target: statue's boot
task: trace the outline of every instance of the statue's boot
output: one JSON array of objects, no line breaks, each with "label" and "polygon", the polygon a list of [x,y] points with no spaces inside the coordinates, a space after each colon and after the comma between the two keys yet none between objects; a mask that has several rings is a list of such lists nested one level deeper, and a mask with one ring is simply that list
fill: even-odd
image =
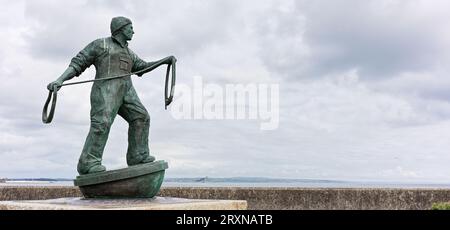
[{"label": "statue's boot", "polygon": [[147,163],[153,162],[155,161],[155,157],[150,155],[147,153],[143,154],[136,155],[132,154],[127,154],[127,164],[130,166]]},{"label": "statue's boot", "polygon": [[81,162],[79,162],[77,168],[80,175],[84,175],[89,174],[102,172],[106,171],[106,167],[100,164],[88,164]]},{"label": "statue's boot", "polygon": [[96,165],[94,166],[89,169],[87,174],[97,173],[106,171],[106,167],[102,165]]},{"label": "statue's boot", "polygon": [[151,155],[148,156],[139,163],[141,164],[153,162],[155,161],[155,157],[153,156],[149,156]]}]

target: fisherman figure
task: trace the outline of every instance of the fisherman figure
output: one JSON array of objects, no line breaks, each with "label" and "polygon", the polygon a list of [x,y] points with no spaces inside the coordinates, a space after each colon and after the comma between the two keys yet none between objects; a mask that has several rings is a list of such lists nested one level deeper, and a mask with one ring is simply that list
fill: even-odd
[{"label": "fisherman figure", "polygon": [[[91,119],[90,130],[85,142],[78,164],[77,169],[80,175],[95,173],[106,171],[105,167],[101,164],[103,152],[106,144],[111,126],[117,114],[126,120],[129,124],[128,137],[127,164],[131,166],[155,161],[155,157],[150,155],[148,144],[150,117],[146,109],[140,101],[132,84],[131,75],[118,79],[98,81],[93,84],[90,97],[91,107],[90,115]],[[158,62],[169,64],[177,61],[173,55],[155,62],[145,62],[128,48],[128,43],[132,38],[134,33],[131,20],[124,17],[116,17],[112,19],[110,27],[112,36],[95,40],[88,45],[73,58],[68,68],[58,79],[47,86],[48,90],[54,90],[60,87],[65,81],[82,74],[92,63],[96,69],[95,79],[101,79],[131,73],[149,68],[149,69],[136,75],[140,76],[154,69],[149,67]]]}]

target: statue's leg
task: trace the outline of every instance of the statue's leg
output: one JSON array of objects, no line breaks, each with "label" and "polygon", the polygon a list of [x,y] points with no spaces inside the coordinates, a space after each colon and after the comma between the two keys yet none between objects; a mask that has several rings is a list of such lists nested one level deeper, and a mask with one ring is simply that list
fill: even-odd
[{"label": "statue's leg", "polygon": [[152,156],[150,156],[148,142],[150,123],[150,117],[147,111],[140,101],[133,87],[130,87],[125,97],[122,105],[119,110],[118,114],[124,118],[129,124],[128,137],[127,164],[130,166],[139,164],[152,162],[156,159]]},{"label": "statue's leg", "polygon": [[77,168],[80,175],[104,171],[107,169],[101,165],[103,152],[106,144],[111,126],[118,111],[120,104],[118,98],[120,99],[120,95],[111,95],[111,90],[107,91],[105,87],[93,86],[91,94],[91,124],[89,133],[86,139],[82,153],[79,159],[78,166]]}]

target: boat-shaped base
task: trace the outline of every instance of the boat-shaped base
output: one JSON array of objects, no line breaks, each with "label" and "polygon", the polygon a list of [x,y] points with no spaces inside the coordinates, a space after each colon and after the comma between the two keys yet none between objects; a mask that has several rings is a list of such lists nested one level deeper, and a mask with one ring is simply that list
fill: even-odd
[{"label": "boat-shaped base", "polygon": [[85,198],[151,198],[157,195],[159,191],[164,178],[165,171],[168,167],[167,163],[163,161],[158,161],[154,162],[133,166],[127,168],[97,173],[78,176],[74,182],[75,186],[79,187],[82,193]]}]

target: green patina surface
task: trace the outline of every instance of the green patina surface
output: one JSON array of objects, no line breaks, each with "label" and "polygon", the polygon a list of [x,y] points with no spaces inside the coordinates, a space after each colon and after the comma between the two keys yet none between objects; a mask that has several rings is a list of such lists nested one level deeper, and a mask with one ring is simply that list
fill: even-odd
[{"label": "green patina surface", "polygon": [[99,184],[109,182],[121,180],[141,176],[157,172],[162,171],[168,168],[168,164],[163,161],[158,161],[150,163],[133,166],[127,168],[97,173],[78,176],[74,182],[74,186],[83,186]]},{"label": "green patina surface", "polygon": [[91,109],[90,113],[91,121],[90,129],[88,134],[79,160],[77,169],[80,175],[106,171],[106,167],[102,165],[103,152],[109,135],[110,129],[117,115],[119,115],[129,123],[128,137],[127,164],[131,166],[155,161],[155,157],[151,156],[148,144],[150,117],[146,109],[141,102],[135,90],[130,76],[133,72],[145,70],[137,75],[141,76],[162,64],[170,64],[176,62],[175,57],[171,56],[155,62],[147,62],[141,59],[132,51],[128,47],[128,42],[132,39],[134,32],[131,20],[124,17],[114,17],[111,22],[111,37],[97,39],[89,44],[72,59],[68,68],[58,79],[47,86],[48,90],[55,91],[66,81],[80,75],[90,66],[94,64],[96,71],[95,79],[103,79],[118,76],[126,76],[122,78],[102,81],[97,81],[93,84],[90,97]]},{"label": "green patina surface", "polygon": [[168,163],[162,161],[155,162],[128,167],[128,168],[85,175],[78,176],[74,183],[77,187],[78,185],[85,198],[152,198],[158,193],[163,182],[165,171],[168,167]]}]

